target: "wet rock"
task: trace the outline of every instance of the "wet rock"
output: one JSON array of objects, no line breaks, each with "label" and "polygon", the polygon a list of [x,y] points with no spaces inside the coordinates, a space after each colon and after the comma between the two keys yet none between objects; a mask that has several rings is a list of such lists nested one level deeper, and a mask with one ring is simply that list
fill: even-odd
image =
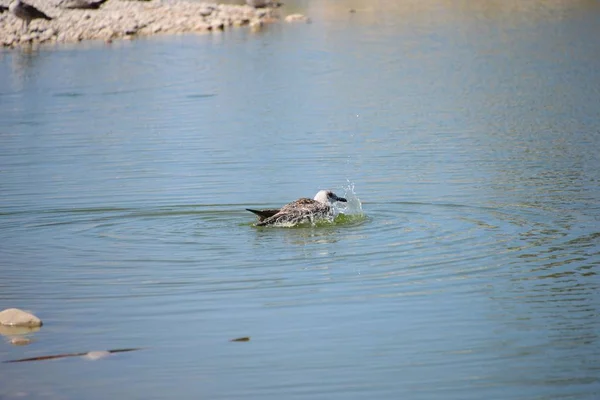
[{"label": "wet rock", "polygon": [[205,32],[210,30],[211,29],[209,25],[205,23],[201,22],[196,25],[194,30],[197,32]]},{"label": "wet rock", "polygon": [[295,22],[308,23],[310,22],[310,19],[304,15],[302,14],[291,14],[285,17],[285,21],[289,23]]},{"label": "wet rock", "polygon": [[250,21],[248,19],[242,18],[241,19],[237,19],[233,20],[233,25],[237,27],[243,26],[249,24]]},{"label": "wet rock", "polygon": [[40,41],[43,42],[51,40],[56,34],[56,31],[52,28],[50,28],[41,33],[40,37],[39,38]]},{"label": "wet rock", "polygon": [[58,42],[66,42],[71,41],[73,40],[69,40],[69,35],[66,34],[68,33],[62,32],[58,34],[57,39]]},{"label": "wet rock", "polygon": [[8,36],[4,38],[2,44],[4,45],[2,46],[8,47],[12,46],[16,41],[17,40],[15,35],[8,35]]},{"label": "wet rock", "polygon": [[263,22],[259,19],[254,19],[250,21],[249,24],[250,27],[253,32],[256,32],[262,29],[263,25]]},{"label": "wet rock", "polygon": [[125,29],[125,35],[128,36],[137,34],[138,30],[138,26],[137,25]]},{"label": "wet rock", "polygon": [[0,325],[0,335],[9,337],[9,338],[17,336],[21,336],[30,334],[36,332],[40,330],[40,326],[14,326]]},{"label": "wet rock", "polygon": [[211,23],[211,27],[213,31],[216,30],[220,30],[220,31],[224,30],[225,26],[225,23],[221,20],[216,20]]},{"label": "wet rock", "polygon": [[42,322],[39,318],[32,314],[22,310],[14,308],[6,309],[0,312],[0,324],[3,325],[13,326],[28,327],[38,327],[42,325]]},{"label": "wet rock", "polygon": [[21,36],[19,40],[21,43],[25,43],[33,41],[37,36],[35,33],[30,33],[32,34],[26,34]]}]

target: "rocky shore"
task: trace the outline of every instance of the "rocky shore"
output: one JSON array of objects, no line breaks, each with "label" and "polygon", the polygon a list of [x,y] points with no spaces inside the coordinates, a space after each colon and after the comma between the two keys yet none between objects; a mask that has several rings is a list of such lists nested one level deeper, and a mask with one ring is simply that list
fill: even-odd
[{"label": "rocky shore", "polygon": [[[281,16],[278,8],[255,8],[248,5],[236,5],[209,3],[181,0],[156,0],[146,1],[124,0],[109,0],[98,9],[65,9],[63,0],[28,0],[25,1],[47,14],[52,20],[35,19],[30,24],[27,30],[23,30],[23,22],[9,12],[0,13],[0,45],[7,47],[17,47],[25,44],[52,43],[66,43],[87,40],[102,40],[108,42],[121,38],[129,39],[139,36],[218,31],[225,30],[231,27],[248,25],[252,29],[258,29],[265,24],[279,21]],[[7,6],[10,0],[0,0],[0,5]]]}]

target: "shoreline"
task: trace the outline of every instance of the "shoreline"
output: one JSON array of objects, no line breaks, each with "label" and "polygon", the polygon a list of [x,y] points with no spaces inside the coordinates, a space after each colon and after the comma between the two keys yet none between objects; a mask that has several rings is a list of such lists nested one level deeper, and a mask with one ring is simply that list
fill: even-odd
[{"label": "shoreline", "polygon": [[283,20],[279,10],[268,8],[256,8],[246,5],[237,5],[197,2],[182,0],[153,0],[149,1],[109,0],[98,10],[64,9],[58,6],[59,0],[48,1],[40,0],[27,0],[28,4],[35,6],[52,18],[51,21],[33,19],[27,31],[22,31],[22,21],[7,11],[0,15],[0,45],[5,48],[15,48],[23,45],[38,44],[73,43],[89,40],[103,40],[109,43],[116,39],[132,39],[136,37],[163,34],[204,33],[215,31],[221,31],[234,27],[248,26],[253,30],[259,30],[263,25]]}]

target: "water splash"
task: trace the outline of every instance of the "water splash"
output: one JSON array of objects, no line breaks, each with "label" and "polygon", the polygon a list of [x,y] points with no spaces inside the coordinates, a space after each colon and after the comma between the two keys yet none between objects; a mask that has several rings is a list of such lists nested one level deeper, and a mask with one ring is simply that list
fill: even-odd
[{"label": "water splash", "polygon": [[359,224],[365,221],[367,218],[362,209],[362,203],[356,193],[354,183],[348,180],[346,186],[342,188],[344,192],[344,196],[347,200],[346,204],[338,202],[333,205],[335,216],[334,220],[330,222],[334,223],[336,225],[350,225]]},{"label": "water splash", "polygon": [[364,216],[362,204],[355,191],[355,184],[348,180],[346,186],[341,188],[344,190],[344,197],[347,199],[347,203],[335,203],[334,207],[338,214],[342,214],[348,216]]}]

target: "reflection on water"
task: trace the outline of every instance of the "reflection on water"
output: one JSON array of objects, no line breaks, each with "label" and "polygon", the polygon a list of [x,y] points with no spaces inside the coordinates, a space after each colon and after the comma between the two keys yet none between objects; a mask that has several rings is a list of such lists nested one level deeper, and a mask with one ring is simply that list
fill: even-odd
[{"label": "reflection on water", "polygon": [[[42,330],[17,334],[0,330],[7,339],[23,334],[33,342],[19,347],[0,340],[0,361],[60,354],[142,347],[146,350],[88,362],[80,357],[0,366],[0,398],[240,398],[480,398],[595,399],[600,391],[598,331],[600,244],[599,140],[600,64],[596,49],[598,3],[585,1],[463,2],[434,0],[391,2],[289,2],[284,10],[308,13],[314,24],[270,26],[258,35],[236,29],[212,36],[159,37],[129,42],[4,51],[0,57],[0,133],[0,308],[17,307],[33,311],[45,321]],[[273,208],[328,187],[350,199],[334,223],[290,229],[256,229],[246,208]],[[230,338],[249,336],[250,343],[231,343]]]}]

